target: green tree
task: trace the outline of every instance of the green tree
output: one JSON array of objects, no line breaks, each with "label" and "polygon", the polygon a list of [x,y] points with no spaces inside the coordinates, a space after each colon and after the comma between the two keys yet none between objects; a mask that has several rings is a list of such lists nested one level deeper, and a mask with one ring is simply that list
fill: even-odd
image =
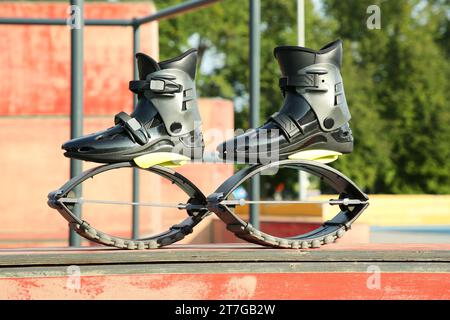
[{"label": "green tree", "polygon": [[[343,169],[358,182],[374,192],[411,193],[450,193],[450,163],[447,159],[450,155],[449,141],[450,137],[449,124],[449,63],[445,56],[445,45],[448,53],[448,42],[442,41],[448,33],[448,20],[446,21],[447,29],[442,29],[443,19],[449,8],[434,1],[404,0],[400,1],[377,1],[381,10],[382,30],[369,30],[363,26],[368,16],[365,9],[375,1],[355,0],[341,1],[335,0],[325,0],[326,13],[337,22],[336,33],[345,40],[346,47],[352,49],[346,52],[344,67],[344,76],[349,104],[354,117],[352,123],[357,141],[355,153],[336,164],[338,168]],[[442,19],[434,19],[438,15]]]}]

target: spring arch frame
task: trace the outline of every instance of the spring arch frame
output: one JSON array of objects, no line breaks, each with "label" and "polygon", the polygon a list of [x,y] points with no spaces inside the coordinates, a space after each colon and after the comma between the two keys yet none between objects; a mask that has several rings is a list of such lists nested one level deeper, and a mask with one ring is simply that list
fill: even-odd
[{"label": "spring arch frame", "polygon": [[[154,173],[169,180],[185,192],[188,197],[186,204],[180,204],[178,209],[185,209],[187,213],[187,218],[178,224],[172,226],[166,231],[148,238],[138,239],[125,239],[112,236],[96,229],[87,222],[77,217],[72,211],[73,202],[66,202],[71,191],[86,180],[107,171],[123,168],[136,168],[135,164],[127,162],[103,165],[86,171],[70,180],[59,189],[50,193],[48,197],[48,203],[50,207],[54,208],[69,222],[69,226],[76,232],[87,239],[105,245],[128,249],[145,249],[162,247],[177,242],[192,232],[193,228],[213,211],[227,226],[227,229],[232,232],[238,237],[252,243],[271,247],[290,248],[316,248],[322,245],[334,242],[343,236],[353,223],[369,205],[367,195],[363,192],[348,178],[338,171],[328,166],[315,161],[299,160],[283,160],[263,165],[259,164],[247,167],[237,172],[220,185],[213,194],[207,197],[188,179],[170,168],[155,166],[144,170]],[[278,237],[262,232],[241,218],[232,210],[233,206],[227,200],[233,191],[244,182],[261,173],[276,168],[286,168],[302,170],[319,177],[339,194],[339,200],[330,200],[328,203],[337,205],[340,210],[334,218],[325,222],[318,228],[308,233],[286,238]]]}]

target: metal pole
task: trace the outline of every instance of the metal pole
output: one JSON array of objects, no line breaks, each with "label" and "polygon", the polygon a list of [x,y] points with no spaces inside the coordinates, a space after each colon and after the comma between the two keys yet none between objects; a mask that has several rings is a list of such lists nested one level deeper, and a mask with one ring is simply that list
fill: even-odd
[{"label": "metal pole", "polygon": [[[136,80],[139,76],[138,71],[137,64],[135,60],[136,53],[138,53],[140,44],[140,28],[138,24],[134,24],[133,27],[133,78]],[[139,238],[139,206],[133,204],[132,209],[132,238],[135,239]],[[132,200],[135,204],[139,202],[139,170],[133,167],[132,186]],[[133,107],[136,108],[137,102],[137,95],[133,93]]]},{"label": "metal pole", "polygon": [[[304,0],[297,0],[297,30],[298,42],[297,40],[298,46],[305,47],[305,23]],[[298,181],[299,185],[299,200],[305,200],[307,197],[308,178],[308,174],[303,171],[299,171]]]},{"label": "metal pole", "polygon": [[[260,0],[250,0],[250,20],[249,24],[250,38],[250,58],[250,126],[253,128],[259,127],[260,115],[259,111],[260,107]],[[255,201],[260,200],[260,176],[258,175],[251,180],[250,196],[250,200]],[[255,228],[259,228],[259,204],[250,204],[250,222]]]},{"label": "metal pole", "polygon": [[[63,26],[67,25],[67,19],[60,19],[38,18],[0,18],[0,24],[17,25],[58,25]],[[128,19],[87,19],[83,21],[85,26],[132,26],[132,20]]]},{"label": "metal pole", "polygon": [[298,45],[301,46],[305,46],[305,21],[304,0],[297,0],[297,27]]},{"label": "metal pole", "polygon": [[[70,117],[71,129],[71,139],[78,137],[82,135],[83,119],[83,29],[84,25],[83,12],[83,0],[71,0],[72,15],[71,36],[71,113]],[[70,174],[71,178],[78,175],[82,172],[82,164],[80,160],[70,159]],[[81,243],[80,238],[73,230],[70,230],[69,239],[69,246],[80,246]],[[81,205],[74,205],[74,213],[77,217],[81,217]],[[74,197],[78,198],[81,197],[81,186],[74,189]]]},{"label": "metal pole", "polygon": [[173,17],[182,13],[185,13],[189,11],[193,11],[198,9],[215,3],[222,0],[193,0],[191,1],[187,1],[177,5],[166,8],[160,10],[154,14],[140,18],[136,19],[135,23],[140,25],[146,23],[154,21],[168,18]]},{"label": "metal pole", "polygon": [[[133,19],[88,19],[84,20],[84,26],[124,26],[139,25],[158,20],[170,18],[190,11],[194,11],[221,1],[223,0],[190,0],[192,1],[187,1],[180,4],[165,8],[153,14],[139,18]],[[8,18],[0,17],[0,24],[17,25],[59,25],[63,26],[67,24],[67,19],[39,18]],[[71,1],[72,4],[77,1]]]}]

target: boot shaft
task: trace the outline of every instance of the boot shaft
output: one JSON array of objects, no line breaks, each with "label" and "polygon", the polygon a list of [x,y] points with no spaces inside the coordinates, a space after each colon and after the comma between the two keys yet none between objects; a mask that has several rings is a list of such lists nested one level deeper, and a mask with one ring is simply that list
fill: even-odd
[{"label": "boot shaft", "polygon": [[[136,54],[140,81],[136,81],[136,87],[142,84],[146,87],[138,91],[139,102],[135,114],[143,113],[140,107],[145,107],[149,102],[155,107],[161,118],[169,135],[176,137],[183,136],[197,129],[201,126],[201,118],[198,108],[195,84],[195,79],[197,58],[197,54],[196,50],[192,49],[178,57],[158,63],[150,57],[141,53]],[[145,98],[148,101],[140,101]]]},{"label": "boot shaft", "polygon": [[278,62],[282,75],[280,79],[280,87],[283,91],[294,92],[300,95],[306,100],[313,110],[323,131],[332,131],[337,129],[347,123],[351,117],[345,97],[343,82],[340,71],[342,63],[342,43],[339,39],[316,51],[308,48],[292,46],[280,46],[275,48],[274,54]]}]

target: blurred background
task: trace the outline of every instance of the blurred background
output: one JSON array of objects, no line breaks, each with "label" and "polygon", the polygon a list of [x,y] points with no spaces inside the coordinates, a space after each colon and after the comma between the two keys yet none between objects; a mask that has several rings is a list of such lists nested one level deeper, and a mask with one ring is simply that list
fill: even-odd
[{"label": "blurred background", "polygon": [[[343,75],[347,100],[352,116],[350,124],[355,138],[355,151],[330,164],[346,175],[370,195],[371,204],[342,241],[357,242],[450,242],[450,42],[450,1],[444,0],[305,0],[305,46],[316,50],[338,37],[344,42]],[[2,174],[0,189],[0,247],[43,246],[67,245],[66,221],[46,205],[46,193],[59,187],[69,176],[69,160],[63,157],[60,145],[69,138],[70,88],[70,29],[64,26],[24,26],[0,25],[0,166]],[[249,3],[241,0],[225,0],[200,10],[143,26],[140,34],[141,50],[158,60],[171,58],[192,47],[199,52],[197,85],[204,128],[231,132],[235,128],[249,129]],[[128,81],[133,77],[132,36],[130,28],[86,27],[84,49],[84,134],[111,126],[114,113],[132,110],[132,94],[128,90]],[[282,96],[278,86],[279,70],[273,55],[274,46],[297,44],[297,0],[261,0],[261,85],[260,114],[262,123],[281,106]],[[332,217],[334,209],[320,205],[312,207],[261,208],[262,230],[276,230],[280,234],[309,230]],[[140,17],[182,2],[174,0],[123,1],[85,1],[85,17],[102,19]],[[1,1],[0,17],[67,18],[67,1]],[[84,217],[94,226],[116,235],[129,236],[131,220],[130,209],[97,208],[83,211]],[[231,164],[197,164],[184,167],[179,170],[198,185],[208,195],[237,169]],[[299,190],[298,175],[291,172],[281,172],[275,176],[262,178],[261,191],[263,199],[297,199]],[[131,199],[131,172],[121,172],[99,181],[95,187],[85,189],[94,196]],[[159,177],[141,179],[141,197],[150,200],[184,200],[182,195]],[[184,242],[230,242],[235,240],[213,216]],[[180,212],[142,211],[140,233],[147,234],[157,226],[163,228],[182,218]],[[327,192],[314,177],[309,177],[308,197],[327,198]],[[367,8],[376,4],[380,9],[380,28],[368,28],[367,21],[371,15]],[[248,190],[244,185],[236,197],[245,196]],[[219,142],[205,141],[211,151]],[[94,166],[85,162],[84,169]],[[244,217],[248,210],[242,208]]]}]

